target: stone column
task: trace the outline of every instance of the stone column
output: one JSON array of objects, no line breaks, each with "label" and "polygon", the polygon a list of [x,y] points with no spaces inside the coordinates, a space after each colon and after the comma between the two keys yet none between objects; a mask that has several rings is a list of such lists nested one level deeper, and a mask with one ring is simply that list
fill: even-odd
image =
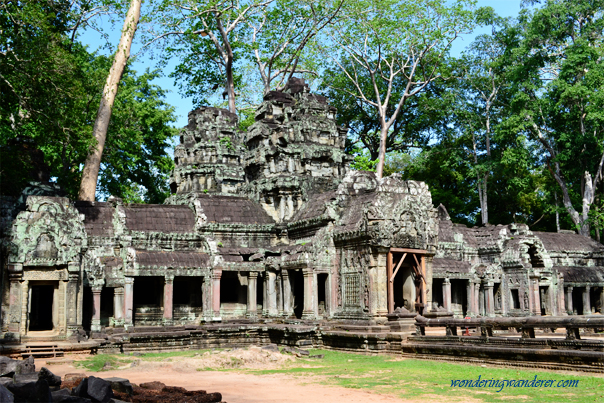
[{"label": "stone column", "polygon": [[590,293],[590,286],[586,286],[584,289],[582,296],[583,302],[583,315],[589,315],[591,314]]},{"label": "stone column", "polygon": [[247,305],[247,311],[246,316],[253,319],[257,317],[257,282],[258,272],[249,272],[248,279]]},{"label": "stone column", "polygon": [[269,312],[268,290],[268,280],[269,280],[267,271],[265,271],[263,277],[263,297],[262,312],[262,316],[267,317]]},{"label": "stone column", "polygon": [[[481,315],[483,314],[484,304],[484,291],[481,291],[480,282],[476,282],[475,285],[475,291],[474,295],[475,299],[475,304],[474,306],[476,315]],[[481,306],[482,304],[482,308],[481,310]]]},{"label": "stone column", "polygon": [[101,325],[100,321],[101,317],[101,296],[102,286],[92,286],[93,304],[93,312],[91,326],[91,332],[101,332]]},{"label": "stone column", "polygon": [[78,300],[77,302],[79,283],[79,279],[80,277],[78,271],[72,271],[73,267],[70,266],[68,272],[68,280],[66,286],[66,319],[68,331],[70,334],[75,331],[79,329],[77,318],[77,310]]},{"label": "stone column", "polygon": [[278,316],[283,316],[284,309],[283,292],[283,279],[281,271],[277,276],[276,278],[277,298],[277,306]]},{"label": "stone column", "polygon": [[173,287],[174,275],[169,274],[165,276],[164,293],[164,302],[163,323],[167,325],[171,325],[173,320]]},{"label": "stone column", "polygon": [[442,289],[443,297],[443,305],[444,309],[448,312],[451,312],[451,283],[449,278],[445,278],[443,281]]},{"label": "stone column", "polygon": [[601,314],[603,314],[604,316],[604,287],[602,287],[600,291],[600,304]]},{"label": "stone column", "polygon": [[202,278],[202,284],[201,288],[202,296],[202,302],[203,316],[204,320],[209,321],[213,318],[212,303],[212,297],[211,299],[212,291],[212,281],[210,275],[204,275]]},{"label": "stone column", "polygon": [[133,296],[133,289],[134,277],[125,277],[124,296],[124,317],[126,326],[132,326],[134,317]]},{"label": "stone column", "polygon": [[308,269],[303,271],[304,281],[304,300],[302,318],[305,319],[316,319],[316,312],[314,312],[314,305],[313,293],[314,287],[313,280],[314,274],[312,269]]},{"label": "stone column", "polygon": [[269,271],[267,272],[268,284],[267,292],[268,302],[268,316],[276,316],[278,313],[277,309],[276,282],[277,276],[275,272]]},{"label": "stone column", "polygon": [[467,309],[466,316],[473,316],[475,312],[473,308],[474,308],[474,288],[472,280],[467,280]]},{"label": "stone column", "polygon": [[566,288],[566,308],[569,315],[573,315],[573,300],[572,296],[574,287],[570,286]]},{"label": "stone column", "polygon": [[114,313],[113,313],[115,325],[119,326],[123,325],[124,319],[124,287],[115,287],[114,290]]},{"label": "stone column", "polygon": [[[385,248],[380,248],[379,247],[375,264],[375,268],[377,271],[377,280],[374,284],[375,294],[378,301],[377,306],[377,315],[384,317],[388,314],[388,282],[389,280],[387,276],[387,258],[389,249]],[[342,291],[338,287],[338,281],[341,284],[342,279],[336,277],[333,283],[335,300],[333,306],[335,311],[339,305],[337,300],[343,298],[343,296],[337,294]],[[335,276],[340,276],[340,273],[334,273]]]},{"label": "stone column", "polygon": [[494,297],[493,288],[494,286],[492,282],[489,282],[485,284],[485,314],[490,317],[494,316]]},{"label": "stone column", "polygon": [[214,268],[212,275],[212,304],[213,316],[212,320],[221,321],[220,312],[220,282],[222,273],[222,269],[218,268]]},{"label": "stone column", "polygon": [[534,277],[531,279],[532,285],[532,289],[531,287],[532,295],[532,313],[535,315],[541,315],[540,290],[539,292],[539,277]]},{"label": "stone column", "polygon": [[291,284],[289,276],[288,270],[282,270],[283,290],[283,305],[284,303],[283,311],[283,316],[288,317],[293,314],[291,299],[292,292],[291,288]]},{"label": "stone column", "polygon": [[[15,274],[10,273],[9,276],[9,309],[8,330],[9,332],[16,333],[20,333],[21,315],[21,308],[22,310],[21,302],[23,295],[23,290],[21,282],[19,281],[21,277],[21,273]],[[25,288],[25,294],[27,291]]]}]

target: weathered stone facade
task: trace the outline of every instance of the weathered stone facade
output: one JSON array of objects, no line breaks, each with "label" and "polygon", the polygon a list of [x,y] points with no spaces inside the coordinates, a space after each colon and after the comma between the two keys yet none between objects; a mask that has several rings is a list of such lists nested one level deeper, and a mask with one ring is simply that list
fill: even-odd
[{"label": "weathered stone facade", "polygon": [[489,316],[562,315],[568,311],[586,314],[601,311],[604,280],[604,245],[572,233],[533,233],[524,225],[494,226],[472,229],[452,224],[444,207],[435,210],[426,184],[402,180],[395,175],[378,180],[372,172],[348,171],[349,157],[344,153],[345,131],[335,125],[335,111],[323,97],[310,94],[303,80],[293,80],[283,92],[269,92],[256,114],[256,121],[245,134],[238,131],[236,116],[218,108],[202,108],[190,113],[188,126],[181,131],[181,143],[175,150],[175,169],[170,183],[174,194],[162,205],[132,205],[113,197],[105,202],[71,202],[65,198],[40,195],[27,197],[26,203],[6,203],[2,212],[3,234],[2,333],[8,338],[33,337],[41,332],[59,338],[81,335],[83,330],[97,333],[112,327],[192,325],[231,320],[272,321],[324,320],[384,324],[397,308],[426,315]]}]

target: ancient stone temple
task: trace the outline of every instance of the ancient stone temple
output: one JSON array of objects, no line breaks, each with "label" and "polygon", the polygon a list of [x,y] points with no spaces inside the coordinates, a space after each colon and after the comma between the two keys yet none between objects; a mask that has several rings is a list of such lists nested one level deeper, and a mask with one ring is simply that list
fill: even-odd
[{"label": "ancient stone temple", "polygon": [[255,114],[255,122],[245,133],[237,129],[237,117],[222,109],[202,108],[191,112],[174,153],[176,167],[171,178],[172,196],[162,205],[127,204],[115,197],[103,202],[74,202],[54,195],[51,188],[3,205],[2,294],[1,327],[5,338],[20,339],[43,335],[63,338],[88,332],[99,334],[104,329],[144,326],[198,325],[227,322],[304,323],[308,321],[383,324],[394,310],[428,315],[484,316],[589,314],[601,311],[604,281],[604,246],[574,233],[532,233],[525,225],[492,226],[471,229],[451,223],[445,207],[434,208],[428,187],[423,182],[403,181],[395,175],[378,180],[372,172],[349,171],[350,157],[344,153],[346,132],[335,124],[335,111],[323,97],[311,94],[303,80],[292,80],[282,92],[269,92]]}]

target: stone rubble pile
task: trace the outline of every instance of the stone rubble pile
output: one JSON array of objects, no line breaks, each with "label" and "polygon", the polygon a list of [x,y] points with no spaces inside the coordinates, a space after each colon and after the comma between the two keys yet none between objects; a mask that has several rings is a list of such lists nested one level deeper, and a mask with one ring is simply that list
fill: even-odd
[{"label": "stone rubble pile", "polygon": [[168,386],[160,382],[152,382],[144,383],[139,386],[131,384],[127,379],[114,377],[104,379],[93,376],[88,377],[83,374],[66,374],[63,380],[45,367],[36,373],[34,360],[31,356],[27,359],[22,361],[0,356],[0,403],[125,403],[222,403],[222,397],[220,393],[208,393],[202,390],[190,391],[180,387]]}]

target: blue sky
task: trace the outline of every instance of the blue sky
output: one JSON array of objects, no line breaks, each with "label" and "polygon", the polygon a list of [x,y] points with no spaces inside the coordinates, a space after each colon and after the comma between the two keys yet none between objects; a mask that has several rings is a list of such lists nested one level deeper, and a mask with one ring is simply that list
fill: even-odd
[{"label": "blue sky", "polygon": [[[167,102],[176,108],[177,121],[174,125],[179,128],[187,125],[187,114],[192,108],[192,99],[183,97],[178,93],[178,89],[174,84],[174,80],[168,77],[168,76],[177,63],[174,61],[169,63],[162,71],[163,76],[155,80],[154,83],[169,91],[166,98]],[[517,16],[519,12],[521,0],[477,0],[477,6],[490,6],[494,8],[497,14],[504,16]],[[105,43],[98,32],[90,30],[83,33],[79,38],[81,42],[89,46],[90,51],[98,50],[100,53],[107,54],[107,49],[102,49]],[[454,42],[452,52],[454,54],[459,54],[466,47],[470,44],[475,36],[489,32],[488,28],[476,29],[472,34],[463,37]],[[114,48],[119,41],[121,25],[122,21],[114,25],[107,21],[103,21],[100,26],[109,37],[110,42]],[[149,55],[143,54],[137,58],[133,64],[133,69],[141,73],[148,67],[154,69],[156,61],[150,59]],[[136,54],[140,49],[140,43],[136,43],[136,39],[133,45],[132,54]]]}]

